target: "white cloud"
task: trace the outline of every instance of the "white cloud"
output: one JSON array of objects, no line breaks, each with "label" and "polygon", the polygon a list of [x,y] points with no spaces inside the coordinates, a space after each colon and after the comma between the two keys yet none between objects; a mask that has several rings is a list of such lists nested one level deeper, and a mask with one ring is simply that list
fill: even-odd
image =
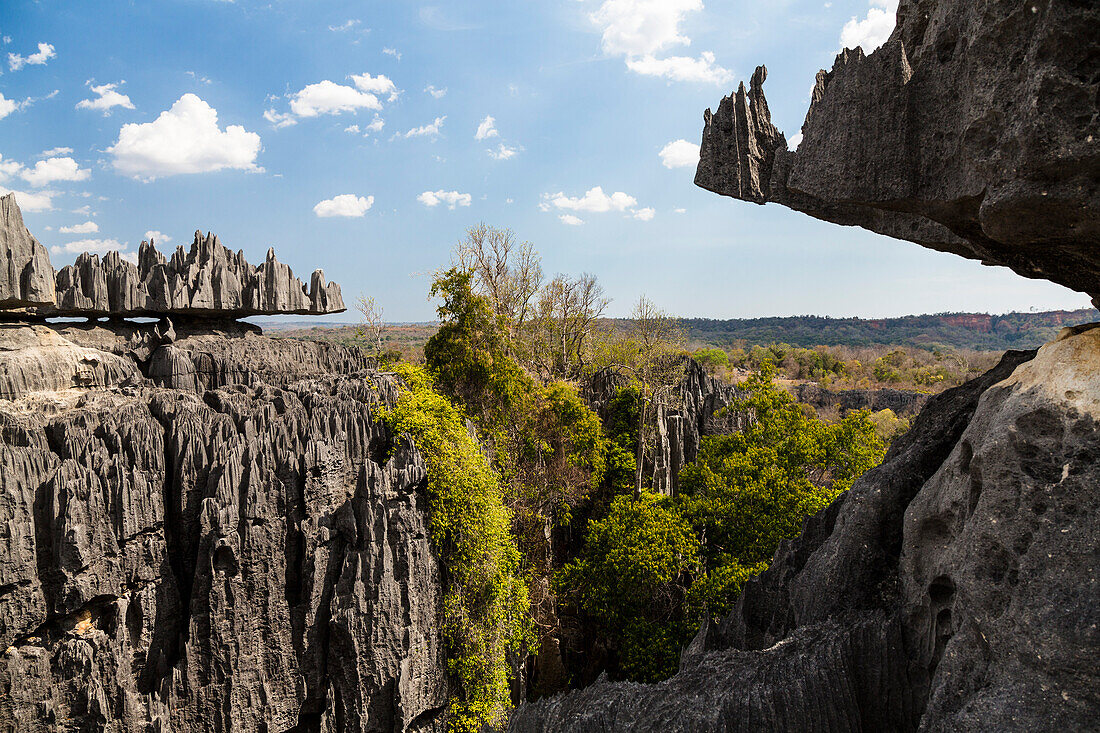
[{"label": "white cloud", "polygon": [[634,210],[633,215],[634,218],[642,221],[649,221],[653,219],[656,213],[654,208],[650,207],[645,207]]},{"label": "white cloud", "polygon": [[55,245],[50,248],[51,252],[55,254],[80,254],[86,252],[98,254],[104,254],[110,251],[121,251],[126,247],[114,239],[84,239],[65,244],[60,246]]},{"label": "white cloud", "polygon": [[436,117],[433,123],[408,130],[406,133],[397,135],[405,138],[409,138],[421,136],[430,136],[434,137],[438,135],[446,117],[445,115],[440,117]]},{"label": "white cloud", "polygon": [[674,56],[658,59],[650,55],[635,59],[628,59],[626,63],[629,69],[643,75],[662,77],[672,81],[694,82],[716,84],[727,84],[734,78],[731,71],[715,64],[715,55],[710,52],[702,52],[699,58],[683,56]]},{"label": "white cloud", "polygon": [[519,151],[519,147],[509,147],[502,143],[501,142],[496,150],[490,149],[487,151],[492,158],[496,160],[506,160],[515,156]]},{"label": "white cloud", "polygon": [[840,44],[842,48],[853,48],[860,46],[867,55],[883,44],[889,37],[895,25],[898,4],[898,0],[871,0],[867,16],[861,20],[853,17],[843,26],[840,37]]},{"label": "white cloud", "polygon": [[8,57],[9,61],[9,66],[12,71],[18,71],[26,65],[44,65],[50,58],[56,58],[55,47],[47,43],[38,43],[38,51],[25,57],[19,54],[13,53],[9,53]]},{"label": "white cloud", "polygon": [[401,60],[402,56],[401,52],[400,52],[394,48],[385,47],[382,49],[382,53],[393,56],[399,61]]},{"label": "white cloud", "polygon": [[143,234],[143,239],[150,242],[156,242],[164,244],[172,241],[172,237],[164,234],[158,230],[148,230]]},{"label": "white cloud", "polygon": [[663,165],[668,169],[697,166],[699,161],[699,145],[695,144],[683,139],[678,139],[665,145],[659,153]]},{"label": "white cloud", "polygon": [[10,114],[20,108],[20,104],[12,100],[6,99],[2,93],[0,93],[0,119],[2,119]]},{"label": "white cloud", "polygon": [[675,208],[673,213],[682,214],[686,213],[686,208]]},{"label": "white cloud", "polygon": [[479,124],[475,134],[475,140],[483,140],[492,137],[498,136],[498,132],[495,128],[495,120],[491,115],[487,115]]},{"label": "white cloud", "polygon": [[277,129],[290,126],[297,124],[297,121],[291,113],[280,113],[272,109],[268,109],[263,114],[264,119],[271,123]]},{"label": "white cloud", "polygon": [[44,190],[33,192],[26,192],[0,187],[0,195],[6,195],[9,193],[14,193],[17,202],[21,210],[25,213],[33,213],[47,211],[53,208],[52,201],[52,197],[57,195],[56,191]]},{"label": "white cloud", "polygon": [[22,164],[14,160],[4,161],[1,153],[0,156],[0,180],[5,180],[10,177],[14,176],[20,172],[23,168]]},{"label": "white cloud", "polygon": [[328,26],[329,30],[335,32],[342,32],[352,30],[355,26],[359,25],[361,21],[357,19],[349,19],[339,25],[332,25]]},{"label": "white cloud", "polygon": [[208,85],[212,83],[212,80],[204,76],[199,74],[192,70],[184,72],[189,76],[197,82]]},{"label": "white cloud", "polygon": [[374,94],[357,90],[353,87],[337,84],[329,80],[324,80],[320,82],[308,85],[294,95],[290,103],[291,112],[300,117],[314,117],[324,114],[335,114],[354,111],[361,108],[374,109],[381,109],[381,104]]},{"label": "white cloud", "polygon": [[58,232],[65,234],[84,234],[97,233],[99,228],[97,223],[89,220],[83,223],[70,226],[63,226],[59,228]]},{"label": "white cloud", "polygon": [[581,225],[585,222],[578,217],[572,214],[563,214],[558,217],[564,224],[573,226],[577,226]]},{"label": "white cloud", "polygon": [[687,14],[703,10],[702,0],[606,0],[589,18],[602,30],[601,47],[606,56],[624,56],[628,69],[640,74],[665,78],[671,81],[696,82],[720,84],[729,82],[734,77],[730,71],[715,64],[715,55],[707,50],[697,58],[686,56],[673,56],[658,59],[656,54],[672,47],[691,45],[691,39],[682,33],[680,27]]},{"label": "white cloud", "polygon": [[442,203],[447,205],[449,209],[453,210],[458,206],[469,207],[472,202],[472,195],[455,191],[446,191],[440,190],[434,192],[426,191],[417,196],[417,200],[426,206],[430,207],[434,207]]},{"label": "white cloud", "polygon": [[797,150],[803,139],[803,134],[800,132],[792,136],[788,142],[788,150]]},{"label": "white cloud", "polygon": [[371,132],[381,132],[385,124],[383,119],[376,114],[371,122],[364,127],[364,133],[365,135]]},{"label": "white cloud", "polygon": [[348,126],[344,128],[344,132],[357,134],[361,132],[358,124],[354,124]]},{"label": "white cloud", "polygon": [[388,95],[388,101],[393,101],[402,93],[396,87],[393,81],[384,75],[373,77],[368,73],[358,75],[352,75],[351,78],[357,88],[364,92],[381,96]]},{"label": "white cloud", "polygon": [[112,154],[114,168],[120,173],[147,180],[178,174],[212,172],[228,168],[258,171],[255,161],[261,146],[260,136],[237,125],[229,125],[222,131],[218,126],[217,111],[196,95],[189,93],[180,97],[169,110],[163,112],[152,123],[128,123],[120,129],[118,141],[106,151]]},{"label": "white cloud", "polygon": [[567,197],[561,192],[554,194],[544,194],[545,199],[559,209],[600,213],[611,211],[625,211],[636,206],[638,202],[634,197],[620,191],[614,193],[609,196],[603,192],[602,187],[598,186],[587,191],[582,197],[576,198]]},{"label": "white cloud", "polygon": [[33,186],[40,187],[56,181],[78,181],[87,179],[91,172],[87,169],[81,169],[72,157],[56,157],[37,161],[33,169],[28,168],[22,171],[20,175]]},{"label": "white cloud", "polygon": [[67,155],[71,154],[74,150],[70,147],[55,147],[41,152],[38,156],[43,158]]},{"label": "white cloud", "polygon": [[133,264],[136,265],[138,264],[137,252],[128,251],[130,252],[119,252],[120,258]]},{"label": "white cloud", "polygon": [[589,18],[602,28],[602,49],[609,55],[639,56],[652,54],[671,46],[690,44],[690,39],[680,34],[679,25],[687,13],[702,10],[702,0],[607,0]]},{"label": "white cloud", "polygon": [[374,202],[374,196],[361,197],[351,194],[340,194],[331,199],[319,201],[313,208],[315,215],[320,218],[339,217],[362,217],[372,206]]},{"label": "white cloud", "polygon": [[72,210],[72,213],[85,216],[92,216],[96,215],[92,211],[90,205],[86,204],[82,206]]},{"label": "white cloud", "polygon": [[429,84],[424,90],[428,94],[437,99],[444,97],[448,91],[446,87],[441,88],[437,88],[433,85]]},{"label": "white cloud", "polygon": [[98,96],[94,99],[84,99],[77,103],[76,108],[100,110],[105,116],[110,114],[110,109],[117,106],[127,109],[134,109],[134,106],[128,96],[116,91],[118,84],[111,83],[95,86],[89,80],[88,85],[93,93]]}]

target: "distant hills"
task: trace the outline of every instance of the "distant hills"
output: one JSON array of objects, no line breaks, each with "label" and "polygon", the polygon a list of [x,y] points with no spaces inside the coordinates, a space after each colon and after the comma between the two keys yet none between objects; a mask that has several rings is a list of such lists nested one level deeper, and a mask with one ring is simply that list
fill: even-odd
[{"label": "distant hills", "polygon": [[781,343],[804,347],[823,346],[853,346],[904,345],[928,349],[940,346],[988,351],[1034,348],[1053,339],[1062,327],[1100,321],[1100,311],[1090,308],[1070,311],[1053,311],[996,315],[969,313],[947,313],[883,319],[834,318],[815,316],[773,317],[746,319],[682,319],[691,340],[723,347],[762,345]]}]

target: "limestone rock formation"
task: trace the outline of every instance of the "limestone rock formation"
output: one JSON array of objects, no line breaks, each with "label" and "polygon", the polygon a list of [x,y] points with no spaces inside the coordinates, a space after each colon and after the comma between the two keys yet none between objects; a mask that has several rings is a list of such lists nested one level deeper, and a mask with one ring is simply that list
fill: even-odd
[{"label": "limestone rock formation", "polygon": [[54,272],[45,248],[30,233],[24,223],[13,192],[0,197],[0,309],[19,308],[38,306],[52,307],[55,299],[54,286]]},{"label": "limestone rock formation", "polygon": [[[179,317],[226,318],[282,314],[315,315],[345,311],[339,284],[326,282],[322,270],[313,271],[308,289],[288,266],[276,260],[273,248],[268,250],[265,261],[257,267],[246,262],[242,251],[231,252],[213,235],[196,232],[190,251],[178,246],[169,260],[147,241],[140,244],[136,264],[123,259],[118,252],[110,252],[102,257],[89,253],[80,254],[75,263],[54,273],[44,247],[33,238],[25,227],[13,194],[0,198],[0,313],[7,309],[34,307],[34,316],[140,317],[173,315]],[[26,317],[25,311],[15,314],[15,318]]]},{"label": "limestone rock formation", "polygon": [[[684,375],[668,400],[658,401],[653,419],[656,429],[652,459],[647,459],[643,469],[647,478],[646,485],[661,494],[672,495],[677,492],[679,474],[684,465],[696,459],[703,436],[732,432],[743,427],[746,416],[724,410],[741,395],[736,387],[709,376],[698,362],[689,358],[684,361]],[[606,425],[608,416],[607,406],[618,390],[631,382],[628,377],[611,369],[598,371],[585,386],[583,395],[586,402],[595,409]]]},{"label": "limestone rock formation", "polygon": [[[268,730],[429,731],[441,729],[447,695],[441,634],[442,570],[429,545],[424,460],[380,424],[375,411],[396,398],[396,384],[346,347],[267,339],[238,324],[221,334],[183,325],[170,343],[158,324],[0,325],[0,547],[0,729],[27,731],[78,730]],[[187,369],[156,374],[157,363],[186,363]],[[91,378],[73,379],[84,368]]]},{"label": "limestone rock formation", "polygon": [[659,685],[602,682],[574,693],[521,706],[509,724],[512,731],[721,731],[832,729],[863,730],[1073,730],[1094,728],[1100,716],[1100,678],[1093,660],[1100,647],[1100,553],[1097,540],[1100,464],[1100,327],[1069,334],[1037,352],[1011,352],[987,375],[930,399],[911,430],[893,445],[884,464],[861,477],[849,493],[806,523],[801,538],[781,544],[769,570],[746,586],[729,618],[705,625],[684,655],[678,675]]},{"label": "limestone rock formation", "polygon": [[785,138],[772,124],[762,89],[767,70],[758,67],[746,94],[743,87],[706,114],[696,184],[711,191],[756,203],[774,202],[828,221],[857,226],[991,264],[1008,266],[1023,276],[1047,279],[1100,298],[1100,47],[1100,5],[1085,2],[902,0],[891,39],[868,57],[859,49],[842,51],[830,72],[819,72],[797,151],[788,150]]}]

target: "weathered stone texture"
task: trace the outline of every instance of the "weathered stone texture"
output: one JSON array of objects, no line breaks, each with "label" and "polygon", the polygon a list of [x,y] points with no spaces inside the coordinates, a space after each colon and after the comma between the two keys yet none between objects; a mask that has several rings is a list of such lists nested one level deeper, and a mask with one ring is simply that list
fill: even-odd
[{"label": "weathered stone texture", "polygon": [[757,203],[774,202],[828,221],[857,226],[987,263],[1007,266],[1025,277],[1044,278],[1100,298],[1100,33],[1100,5],[1084,2],[902,0],[891,39],[868,57],[859,49],[842,51],[830,72],[819,73],[797,151],[788,151],[785,138],[772,126],[761,88],[766,73],[761,66],[753,76],[749,92],[724,98],[714,114],[707,110],[696,184],[714,192]]},{"label": "weathered stone texture", "polygon": [[30,233],[24,223],[13,192],[0,197],[0,309],[32,307],[37,306],[53,306],[55,299],[54,272],[45,248]]},{"label": "weathered stone texture", "polygon": [[322,270],[313,271],[308,289],[288,266],[276,260],[273,248],[268,250],[265,262],[255,267],[246,261],[242,250],[234,253],[222,245],[215,235],[196,232],[190,251],[178,246],[169,260],[147,241],[140,244],[136,264],[122,258],[117,251],[101,256],[85,252],[55,274],[44,247],[27,231],[13,193],[0,198],[0,310],[34,308],[32,312],[21,311],[14,316],[102,316],[125,317],[177,315],[189,317],[226,318],[280,314],[318,315],[345,311],[339,284],[326,282]]},{"label": "weathered stone texture", "polygon": [[[176,348],[193,364],[207,353],[210,365],[190,373],[186,389],[159,388],[139,374],[135,384],[62,385],[62,370],[13,369],[22,377],[7,384],[18,393],[0,401],[0,650],[0,730],[435,730],[443,719],[446,698],[441,635],[442,572],[429,544],[424,463],[414,447],[400,445],[389,455],[392,436],[374,414],[397,395],[392,378],[366,370],[338,348],[244,336],[235,339],[187,333],[175,344],[153,346],[153,354]],[[59,326],[68,336],[100,346],[97,355],[144,368],[135,358],[114,353],[141,342],[136,324],[120,326],[117,335],[102,325]],[[90,350],[46,326],[11,327],[24,348]],[[52,415],[35,402],[61,385]],[[306,363],[264,370],[297,357]],[[0,364],[12,362],[12,353],[0,352]]]}]

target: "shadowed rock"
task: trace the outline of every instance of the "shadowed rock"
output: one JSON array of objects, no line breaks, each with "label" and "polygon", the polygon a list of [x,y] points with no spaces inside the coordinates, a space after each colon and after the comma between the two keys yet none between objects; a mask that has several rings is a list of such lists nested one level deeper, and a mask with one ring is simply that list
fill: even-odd
[{"label": "shadowed rock", "polygon": [[1100,297],[1100,88],[1100,7],[1093,3],[1051,2],[907,0],[900,3],[895,30],[887,42],[868,57],[859,49],[842,51],[830,72],[819,72],[797,151],[789,151],[784,136],[772,126],[762,87],[767,71],[759,66],[746,93],[743,87],[706,114],[696,184],[717,193],[760,204],[772,201],[827,221],[856,226],[990,264],[1007,266],[1025,277],[1046,279]]},{"label": "shadowed rock", "polygon": [[55,301],[54,272],[45,248],[30,233],[24,223],[13,192],[0,197],[0,309],[21,308],[39,306],[52,306]]}]

